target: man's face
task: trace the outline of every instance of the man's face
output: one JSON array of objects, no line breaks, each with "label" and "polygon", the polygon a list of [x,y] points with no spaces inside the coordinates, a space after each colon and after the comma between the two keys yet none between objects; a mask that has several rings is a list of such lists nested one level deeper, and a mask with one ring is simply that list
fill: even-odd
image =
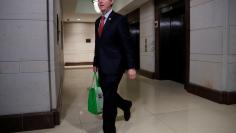
[{"label": "man's face", "polygon": [[113,0],[98,0],[98,4],[101,11],[102,12],[103,12],[110,8],[113,3]]}]

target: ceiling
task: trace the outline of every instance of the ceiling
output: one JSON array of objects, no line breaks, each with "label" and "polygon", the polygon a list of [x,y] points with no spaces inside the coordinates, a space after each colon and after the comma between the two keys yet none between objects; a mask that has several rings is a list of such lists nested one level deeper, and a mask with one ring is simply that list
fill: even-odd
[{"label": "ceiling", "polygon": [[[96,14],[94,7],[93,9],[93,5],[92,0],[62,0],[63,16],[63,21],[68,22],[95,22],[95,20],[101,15],[97,13]],[[145,3],[149,1],[150,0],[114,0],[115,2],[113,6],[113,10],[122,14],[126,14],[138,8]],[[79,19],[81,20],[78,20]]]}]

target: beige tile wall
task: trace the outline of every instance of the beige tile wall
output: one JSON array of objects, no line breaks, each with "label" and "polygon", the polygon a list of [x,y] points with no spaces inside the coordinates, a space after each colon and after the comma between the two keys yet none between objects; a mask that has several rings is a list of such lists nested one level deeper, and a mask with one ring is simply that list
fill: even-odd
[{"label": "beige tile wall", "polygon": [[[93,23],[65,23],[64,34],[65,38],[64,39],[64,55],[65,53],[64,60],[66,62],[93,62],[94,53],[95,43],[95,24]],[[87,38],[91,39],[91,43],[86,43],[86,39],[89,39]]]},{"label": "beige tile wall", "polygon": [[1,0],[0,9],[0,75],[0,115],[5,115],[37,112],[50,111],[54,104],[55,109],[58,89],[60,82],[57,78],[61,78],[61,75],[57,73],[62,73],[62,69],[60,69],[63,64],[60,65],[62,51],[59,50],[60,44],[59,46],[55,40],[56,35],[55,24],[55,13],[58,6],[53,5],[59,2],[59,0],[49,0],[50,18],[50,62],[51,66],[50,70],[51,78],[51,87],[49,83],[49,67],[48,63],[49,59],[48,54],[47,19],[47,0]]},{"label": "beige tile wall", "polygon": [[[140,7],[140,69],[145,70],[150,72],[154,72],[155,70],[155,57],[154,52],[155,44],[155,40],[154,21],[154,3],[152,0]],[[145,45],[146,42],[146,47]]]},{"label": "beige tile wall", "polygon": [[229,14],[229,35],[228,40],[229,38],[228,45],[229,43],[228,49],[229,53],[228,54],[228,66],[227,81],[229,82],[225,83],[229,86],[226,88],[230,91],[236,91],[236,58],[236,12],[236,1],[234,0],[229,0],[229,10],[228,8]]},{"label": "beige tile wall", "polygon": [[236,33],[235,26],[235,9],[236,2],[233,0],[191,0],[190,19],[190,30],[191,28],[190,37],[190,82],[196,84],[214,89],[221,90],[236,90],[235,85],[236,78],[235,55],[235,37],[231,37]]},{"label": "beige tile wall", "polygon": [[0,115],[26,113],[44,111],[49,111],[50,109],[49,91],[48,66],[46,66],[48,61],[47,42],[47,33],[46,10],[46,0],[2,0],[0,6],[0,49],[0,95]]}]

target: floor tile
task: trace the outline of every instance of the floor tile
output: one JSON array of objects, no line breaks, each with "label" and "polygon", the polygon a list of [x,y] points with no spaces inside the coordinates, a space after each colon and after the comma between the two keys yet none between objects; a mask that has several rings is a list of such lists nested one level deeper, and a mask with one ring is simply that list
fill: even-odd
[{"label": "floor tile", "polygon": [[[149,79],[139,75],[136,80],[129,80],[125,73],[120,83],[118,92],[123,98],[132,100],[133,104],[131,111],[131,118],[128,122],[124,121],[122,110],[118,109],[118,114],[116,123],[117,131],[119,133],[235,133],[236,129],[235,122],[236,124],[236,105],[225,105],[219,104],[186,92],[183,85],[172,81],[164,80],[162,81]],[[61,124],[52,129],[39,130],[24,132],[27,133],[103,133],[102,128],[102,116],[100,115],[96,116],[91,114],[87,111],[87,100],[88,88],[92,83],[92,73],[91,69],[77,68],[70,68],[65,70],[65,75],[64,86],[62,92],[62,101]]]}]

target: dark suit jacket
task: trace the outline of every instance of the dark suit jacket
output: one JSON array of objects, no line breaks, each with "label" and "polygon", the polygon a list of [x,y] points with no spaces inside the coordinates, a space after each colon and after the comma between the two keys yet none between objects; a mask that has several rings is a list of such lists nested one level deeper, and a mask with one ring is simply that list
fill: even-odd
[{"label": "dark suit jacket", "polygon": [[93,65],[97,67],[99,71],[105,74],[116,74],[123,73],[126,69],[135,68],[134,53],[134,45],[131,40],[129,29],[128,22],[126,17],[112,11],[106,21],[101,37],[99,37],[98,32],[99,25],[101,17],[100,17],[96,20],[95,27],[95,53]]}]

